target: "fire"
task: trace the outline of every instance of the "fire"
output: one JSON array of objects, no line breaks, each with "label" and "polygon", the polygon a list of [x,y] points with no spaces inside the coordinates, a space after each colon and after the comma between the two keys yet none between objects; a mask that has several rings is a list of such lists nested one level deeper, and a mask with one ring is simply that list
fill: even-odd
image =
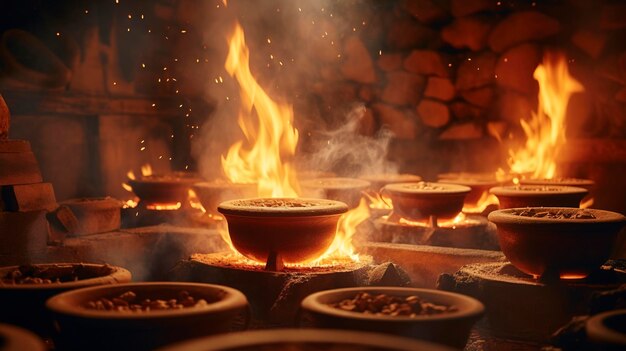
[{"label": "fire", "polygon": [[538,111],[528,120],[520,120],[521,125],[527,138],[524,148],[516,150],[509,150],[509,164],[512,174],[527,175],[532,178],[542,178],[551,179],[556,176],[556,159],[560,150],[566,141],[565,134],[565,120],[568,103],[572,94],[584,91],[583,86],[569,74],[566,57],[561,54],[545,54],[543,63],[536,68],[533,76],[539,82]]},{"label": "fire", "polygon": [[278,103],[272,100],[255,79],[250,71],[249,60],[249,51],[246,45],[243,28],[237,23],[233,32],[228,40],[229,44],[229,50],[225,65],[226,71],[238,81],[240,89],[241,108],[238,122],[249,146],[240,141],[231,146],[226,156],[222,156],[222,166],[228,180],[234,183],[257,183],[258,197],[297,197],[299,188],[296,177],[295,169],[286,159],[294,156],[298,140],[298,132],[293,125],[293,110],[291,105]]},{"label": "fire", "polygon": [[385,198],[378,192],[364,191],[362,193],[369,202],[369,207],[373,209],[392,209],[391,199]]},{"label": "fire", "polygon": [[180,201],[175,203],[169,204],[161,203],[163,204],[148,204],[146,205],[146,209],[151,210],[176,210],[180,209],[182,205]]},{"label": "fire", "polygon": [[463,213],[478,214],[482,213],[491,205],[499,205],[499,202],[496,196],[492,194],[490,194],[488,190],[487,190],[482,193],[480,198],[473,204],[464,204],[462,211]]},{"label": "fire", "polygon": [[[136,208],[138,205],[139,199],[133,195],[133,198],[125,201],[122,208]],[[142,176],[151,176],[153,173],[152,168],[150,164],[145,164],[141,166],[141,172]],[[122,183],[121,185],[123,189],[132,194],[133,192],[132,187],[126,183]],[[136,180],[135,174],[133,170],[129,170],[126,175],[129,180]],[[173,205],[165,205],[170,207]],[[180,203],[177,207],[180,208]],[[171,208],[165,208],[168,209],[173,209]],[[173,204],[174,206],[177,204]]]},{"label": "fire", "polygon": [[[231,183],[257,184],[257,197],[299,197],[300,189],[295,170],[290,161],[295,155],[299,137],[298,130],[293,126],[294,117],[292,105],[275,102],[257,82],[251,72],[249,63],[250,53],[245,41],[244,30],[238,22],[228,40],[229,51],[225,63],[225,70],[238,82],[241,104],[238,119],[238,124],[245,138],[232,145],[225,156],[221,159],[223,172]],[[333,242],[327,251],[314,262],[302,263],[308,266],[323,265],[348,259],[354,261],[360,261],[352,245],[352,238],[358,225],[369,217],[369,209],[366,201],[362,200],[359,206],[342,216]],[[218,230],[234,255],[243,257],[235,249],[228,234],[227,224],[224,220],[218,226]]]}]

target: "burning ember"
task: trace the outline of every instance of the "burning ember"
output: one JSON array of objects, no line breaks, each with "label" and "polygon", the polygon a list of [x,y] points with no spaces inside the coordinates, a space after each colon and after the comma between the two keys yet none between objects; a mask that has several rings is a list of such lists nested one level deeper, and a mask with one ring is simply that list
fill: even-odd
[{"label": "burning ember", "polygon": [[544,58],[544,62],[537,67],[533,76],[539,82],[538,111],[528,120],[521,120],[520,122],[527,138],[524,148],[516,150],[509,150],[509,161],[510,171],[515,174],[525,175],[531,178],[543,178],[552,179],[557,175],[556,160],[561,149],[566,142],[565,133],[566,128],[565,121],[568,103],[572,94],[584,91],[583,86],[569,74],[566,57],[561,54],[553,54],[547,53]]}]

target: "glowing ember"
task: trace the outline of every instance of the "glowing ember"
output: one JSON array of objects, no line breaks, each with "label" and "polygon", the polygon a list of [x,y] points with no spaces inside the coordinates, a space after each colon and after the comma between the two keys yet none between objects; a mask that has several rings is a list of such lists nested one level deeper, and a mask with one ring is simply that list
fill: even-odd
[{"label": "glowing ember", "polygon": [[180,209],[182,205],[180,201],[176,203],[170,204],[150,204],[146,205],[146,209],[151,210],[176,210]]},{"label": "glowing ember", "polygon": [[488,190],[487,190],[482,193],[480,198],[475,202],[477,203],[471,204],[465,203],[462,210],[463,213],[474,214],[479,214],[484,212],[489,206],[494,205],[499,205],[499,202],[496,196],[492,194],[490,194]]},{"label": "glowing ember", "polygon": [[222,166],[228,180],[234,183],[257,183],[258,197],[298,197],[298,188],[295,170],[284,158],[294,157],[298,140],[298,132],[293,126],[293,111],[291,106],[286,104],[280,104],[272,100],[254,78],[249,68],[249,51],[245,41],[243,29],[238,22],[229,40],[229,51],[224,68],[238,81],[240,89],[241,108],[238,121],[249,147],[240,141],[231,146],[226,156],[222,158]]},{"label": "glowing ember", "polygon": [[204,208],[199,200],[197,195],[194,190],[190,189],[189,188],[188,195],[189,203],[192,208],[199,210],[205,213],[207,212],[205,208]]},{"label": "glowing ember", "polygon": [[[455,229],[458,227],[474,225],[480,224],[481,223],[477,220],[469,218],[462,212],[455,217],[451,219],[437,219],[437,227],[444,228],[448,228]],[[433,227],[432,223],[428,220],[420,221],[414,221],[403,218],[399,218],[397,223],[409,226],[422,227],[426,228]],[[389,218],[387,216],[383,216],[384,220]]]},{"label": "glowing ember", "polygon": [[544,62],[537,67],[534,73],[534,78],[539,82],[538,113],[532,113],[531,119],[520,121],[527,138],[524,148],[516,150],[509,150],[509,164],[511,172],[515,174],[526,175],[532,178],[545,178],[550,179],[556,176],[556,159],[562,147],[565,143],[565,120],[568,103],[572,94],[583,91],[584,87],[569,74],[565,56],[558,54],[545,54]]}]

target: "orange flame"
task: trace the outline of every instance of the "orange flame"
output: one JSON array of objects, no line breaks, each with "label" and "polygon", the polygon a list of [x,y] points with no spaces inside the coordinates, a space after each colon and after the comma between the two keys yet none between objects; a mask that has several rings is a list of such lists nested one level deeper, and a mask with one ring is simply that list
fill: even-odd
[{"label": "orange flame", "polygon": [[499,205],[499,202],[496,196],[492,194],[490,194],[488,190],[487,190],[482,193],[480,198],[473,204],[464,204],[462,211],[464,213],[468,213],[472,214],[481,213],[485,211],[490,205]]},{"label": "orange flame", "polygon": [[383,198],[383,194],[382,196],[379,192],[368,191],[361,192],[369,202],[369,207],[373,209],[392,209],[392,204],[391,199],[387,198],[388,197]]},{"label": "orange flame", "polygon": [[572,94],[584,91],[583,86],[569,74],[566,57],[561,54],[545,54],[543,63],[536,68],[533,77],[539,82],[538,107],[538,113],[532,113],[531,120],[520,120],[521,125],[527,138],[524,148],[517,150],[509,150],[509,164],[511,172],[515,174],[528,175],[533,178],[541,178],[552,179],[556,174],[556,159],[561,148],[565,143],[565,121],[568,102]]},{"label": "orange flame", "polygon": [[272,100],[254,78],[249,68],[249,51],[246,45],[243,28],[237,23],[233,32],[229,39],[229,51],[225,64],[226,71],[237,80],[240,88],[241,108],[238,121],[240,127],[248,143],[252,144],[250,148],[246,148],[242,140],[231,146],[226,156],[222,156],[222,167],[228,179],[234,183],[256,183],[259,197],[297,197],[299,188],[296,177],[295,169],[284,159],[294,157],[298,140],[298,132],[293,125],[293,113],[292,106],[287,104],[280,104]]}]

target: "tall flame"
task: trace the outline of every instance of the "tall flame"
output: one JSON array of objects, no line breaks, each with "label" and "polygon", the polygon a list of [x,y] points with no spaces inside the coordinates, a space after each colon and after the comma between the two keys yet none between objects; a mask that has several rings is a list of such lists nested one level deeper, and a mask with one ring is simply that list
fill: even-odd
[{"label": "tall flame", "polygon": [[296,178],[295,170],[285,159],[294,156],[298,140],[298,132],[293,125],[293,111],[291,106],[287,104],[280,104],[272,100],[254,78],[250,70],[249,61],[249,51],[246,45],[243,28],[237,23],[233,32],[229,39],[229,50],[225,65],[227,72],[237,80],[240,88],[241,108],[238,121],[240,127],[247,141],[252,146],[247,149],[242,140],[231,146],[226,156],[222,158],[222,167],[228,179],[235,183],[256,183],[259,197],[297,197],[299,188]]},{"label": "tall flame", "polygon": [[512,173],[525,174],[533,178],[542,178],[551,179],[556,176],[556,159],[561,148],[565,143],[565,120],[568,103],[572,94],[584,91],[583,86],[569,74],[566,57],[561,54],[548,54],[544,55],[544,61],[536,69],[533,76],[539,83],[538,106],[538,113],[532,113],[531,120],[520,120],[521,125],[527,137],[525,147],[518,150],[509,150],[509,165]]}]

